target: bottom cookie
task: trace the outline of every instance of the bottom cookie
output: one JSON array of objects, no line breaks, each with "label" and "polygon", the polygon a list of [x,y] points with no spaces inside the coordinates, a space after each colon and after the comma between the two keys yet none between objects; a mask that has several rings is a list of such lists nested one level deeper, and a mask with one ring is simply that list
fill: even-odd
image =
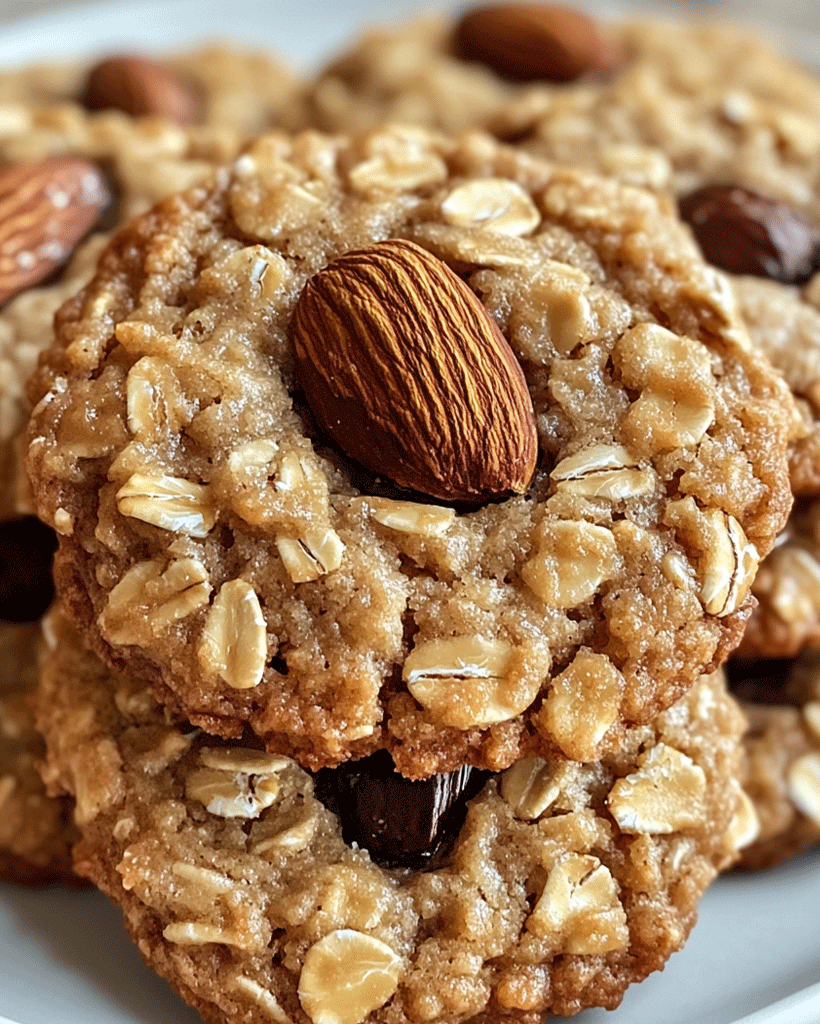
[{"label": "bottom cookie", "polygon": [[729,662],[730,685],[741,701],[750,723],[743,741],[744,758],[743,785],[754,806],[759,822],[758,838],[743,849],[737,867],[752,869],[770,867],[794,856],[820,841],[820,653],[805,652],[796,659],[743,661]]},{"label": "bottom cookie", "polygon": [[0,628],[0,879],[26,885],[35,885],[57,880],[80,882],[71,869],[71,844],[77,837],[71,818],[71,801],[67,797],[52,799],[47,795],[38,771],[38,765],[44,754],[44,745],[34,726],[34,717],[30,702],[37,678],[36,658],[40,628],[37,624],[1,623]]},{"label": "bottom cookie", "polygon": [[[452,848],[429,870],[382,868],[361,846],[344,842],[340,818],[315,798],[313,777],[288,758],[216,739],[182,723],[169,722],[137,680],[112,675],[58,622],[44,664],[37,715],[48,745],[47,776],[52,786],[75,796],[81,839],[75,851],[77,869],[117,902],[144,959],[210,1022],[266,1021],[335,1024],[520,1020],[540,1024],[547,1011],[568,1014],[593,1005],[616,1007],[627,986],[659,968],[682,945],[695,920],[697,901],[718,871],[733,861],[738,832],[736,771],[742,719],[719,676],[705,677],[654,725],[631,730],[619,754],[597,764],[523,760],[501,775],[490,777],[470,804]],[[410,807],[391,807],[395,820],[410,816]]]}]

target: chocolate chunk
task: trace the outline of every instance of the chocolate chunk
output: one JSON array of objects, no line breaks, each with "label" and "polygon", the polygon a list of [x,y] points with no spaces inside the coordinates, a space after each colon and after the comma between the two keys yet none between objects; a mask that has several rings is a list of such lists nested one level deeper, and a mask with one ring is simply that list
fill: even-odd
[{"label": "chocolate chunk", "polygon": [[704,187],[682,198],[679,203],[680,215],[690,226],[705,258],[716,267],[734,274],[764,277],[788,284],[804,284],[820,267],[820,236],[801,214],[785,203],[737,185],[717,184]]},{"label": "chocolate chunk", "polygon": [[765,705],[783,705],[793,703],[787,692],[787,686],[793,662],[789,659],[733,659],[728,662],[726,666],[729,689],[736,697],[749,703]]},{"label": "chocolate chunk", "polygon": [[34,621],[46,611],[54,597],[51,569],[53,553],[56,547],[56,539],[53,531],[34,517],[28,516],[7,521],[0,524],[0,620],[15,622]]},{"label": "chocolate chunk", "polygon": [[398,773],[388,752],[380,751],[369,757],[331,769],[323,769],[315,774],[315,795],[341,819],[343,837],[346,843],[366,848],[377,863],[388,868],[421,868],[430,866],[450,849],[464,823],[467,801],[479,793],[490,774],[464,766],[457,771],[436,775],[423,780],[409,780]]}]

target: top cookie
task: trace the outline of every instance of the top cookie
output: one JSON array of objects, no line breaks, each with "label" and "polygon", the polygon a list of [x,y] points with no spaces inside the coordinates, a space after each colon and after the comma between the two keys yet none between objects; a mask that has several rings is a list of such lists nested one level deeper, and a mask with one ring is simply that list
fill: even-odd
[{"label": "top cookie", "polygon": [[[58,315],[57,339],[33,384],[34,414],[29,461],[39,512],[62,535],[55,575],[71,614],[103,657],[144,676],[162,699],[210,731],[237,737],[248,723],[272,750],[287,751],[312,769],[387,746],[404,774],[422,776],[466,762],[499,769],[530,748],[590,761],[617,741],[625,723],[649,720],[737,644],[748,612],[747,588],[791,504],[785,454],[793,412],[785,385],[750,347],[718,276],[702,263],[688,235],[651,194],[516,153],[479,134],[453,142],[421,130],[387,129],[353,141],[309,135],[263,137],[213,182],[166,202],[124,230],[103,256],[96,279]],[[374,457],[358,444],[350,422],[368,431]],[[351,399],[340,398],[339,381],[360,386]]]},{"label": "top cookie", "polygon": [[[394,119],[452,131],[479,126],[550,159],[578,164],[679,198],[709,261],[733,273],[742,315],[752,337],[784,375],[798,399],[803,428],[789,457],[794,494],[820,494],[820,363],[818,359],[820,278],[805,290],[798,287],[820,267],[820,84],[815,76],[779,53],[758,34],[732,25],[655,21],[605,26],[546,4],[481,6],[459,22],[426,19],[377,29],[363,35],[308,83],[286,115],[291,125],[341,131]],[[572,83],[559,77],[566,70],[555,57],[568,49],[584,60],[572,70]]]}]

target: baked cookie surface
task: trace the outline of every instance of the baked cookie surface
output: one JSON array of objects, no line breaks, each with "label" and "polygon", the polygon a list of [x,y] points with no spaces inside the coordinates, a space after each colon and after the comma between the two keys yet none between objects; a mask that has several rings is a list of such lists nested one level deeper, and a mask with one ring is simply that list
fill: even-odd
[{"label": "baked cookie surface", "polygon": [[49,745],[47,776],[52,786],[75,794],[81,839],[76,849],[77,868],[119,904],[143,958],[209,1021],[436,1021],[543,1020],[545,1012],[572,1013],[590,1005],[617,1006],[627,985],[655,970],[685,941],[704,887],[735,857],[740,714],[718,675],[697,681],[684,699],[650,725],[628,731],[618,752],[594,764],[528,758],[487,781],[466,809],[466,820],[445,860],[427,871],[380,867],[362,847],[345,843],[339,818],[316,799],[313,779],[291,759],[213,737],[168,719],[138,680],[110,673],[60,624],[42,676],[38,718]]},{"label": "baked cookie surface", "polygon": [[791,857],[820,841],[820,654],[806,652],[793,660],[737,661],[730,666],[731,688],[741,702],[750,725],[743,739],[744,763],[741,777],[744,789],[755,809],[759,824],[757,837],[741,851],[739,867],[754,869],[769,867]]},{"label": "baked cookie surface", "polygon": [[[262,137],[226,173],[137,220],[107,249],[93,284],[60,312],[57,341],[37,377],[30,463],[40,515],[62,536],[55,573],[71,615],[104,658],[138,672],[170,706],[213,733],[238,736],[247,722],[267,745],[316,769],[387,746],[403,773],[418,777],[467,763],[499,770],[527,749],[595,760],[629,722],[648,721],[737,643],[750,606],[745,597],[755,569],[781,527],[791,499],[784,455],[792,420],[788,393],[735,322],[722,280],[701,263],[688,236],[651,194],[520,155],[478,134],[455,143],[417,129],[392,129],[349,142],[315,135]],[[477,322],[490,334],[489,316],[508,341],[532,402],[540,455],[526,493],[468,508],[393,486],[395,464],[362,470],[316,426],[322,409],[308,408],[290,337],[294,307],[306,284],[336,258],[374,246],[389,238],[419,245],[398,302],[419,301],[408,317],[414,328],[450,314],[426,288],[430,262],[484,304]],[[477,422],[507,416],[490,389],[472,407]]]}]

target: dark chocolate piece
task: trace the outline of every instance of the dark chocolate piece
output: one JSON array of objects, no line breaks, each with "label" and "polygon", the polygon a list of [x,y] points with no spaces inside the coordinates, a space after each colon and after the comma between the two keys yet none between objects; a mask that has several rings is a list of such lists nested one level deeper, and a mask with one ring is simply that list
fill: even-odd
[{"label": "dark chocolate piece", "polygon": [[0,523],[0,620],[15,622],[34,621],[46,611],[53,599],[54,593],[51,569],[53,554],[57,546],[54,531],[31,515]]},{"label": "dark chocolate piece", "polygon": [[783,202],[737,185],[716,184],[706,186],[682,198],[679,202],[680,215],[690,226],[705,258],[716,267],[734,274],[763,277],[788,284],[804,284],[820,267],[820,235],[799,212]]},{"label": "dark chocolate piece", "polygon": [[450,849],[465,820],[467,801],[479,793],[490,774],[465,766],[454,772],[435,775],[423,780],[409,780],[398,773],[388,752],[380,751],[368,757],[333,769],[323,769],[315,774],[315,795],[341,819],[343,837],[346,843],[366,848],[377,863],[388,868],[422,868],[430,866]]},{"label": "dark chocolate piece", "polygon": [[738,698],[749,703],[765,705],[785,705],[794,703],[787,693],[787,686],[793,663],[791,659],[733,659],[726,663],[727,679],[730,691]]}]

